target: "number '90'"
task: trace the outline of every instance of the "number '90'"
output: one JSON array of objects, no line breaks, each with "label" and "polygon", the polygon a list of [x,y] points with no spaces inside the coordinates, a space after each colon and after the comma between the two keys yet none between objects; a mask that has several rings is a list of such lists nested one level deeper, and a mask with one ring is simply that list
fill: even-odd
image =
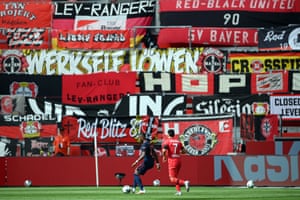
[{"label": "number '90'", "polygon": [[229,13],[225,13],[224,16],[224,25],[238,25],[239,23],[240,16],[239,13],[231,13],[233,14]]}]

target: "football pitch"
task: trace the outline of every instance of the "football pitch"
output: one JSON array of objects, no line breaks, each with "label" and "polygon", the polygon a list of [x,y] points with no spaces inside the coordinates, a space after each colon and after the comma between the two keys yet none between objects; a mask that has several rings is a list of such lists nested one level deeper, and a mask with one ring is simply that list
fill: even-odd
[{"label": "football pitch", "polygon": [[224,200],[231,200],[235,199],[240,200],[246,199],[263,200],[269,199],[270,200],[300,200],[300,187],[256,187],[251,189],[244,187],[204,187],[192,186],[189,193],[182,188],[182,196],[175,196],[175,188],[170,186],[146,187],[146,194],[139,195],[137,194],[126,194],[122,192],[121,186],[108,187],[104,186],[94,187],[0,187],[0,199],[7,200],[75,200],[79,199],[86,200],[118,200],[122,199],[127,200],[136,200],[140,199],[149,200],[160,200],[183,199],[187,199],[200,200],[204,199],[209,200],[217,199]]}]

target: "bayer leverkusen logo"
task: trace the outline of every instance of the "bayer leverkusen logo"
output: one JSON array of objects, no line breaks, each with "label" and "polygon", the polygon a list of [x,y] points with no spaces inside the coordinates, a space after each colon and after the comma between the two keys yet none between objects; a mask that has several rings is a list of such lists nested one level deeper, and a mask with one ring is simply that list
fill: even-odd
[{"label": "bayer leverkusen logo", "polygon": [[198,71],[205,72],[203,71],[214,73],[221,73],[225,70],[223,70],[225,63],[225,56],[220,50],[213,48],[205,48],[201,54],[196,64],[199,66],[200,70]]},{"label": "bayer leverkusen logo", "polygon": [[254,115],[265,115],[269,113],[269,104],[266,102],[253,102],[252,105],[252,111]]},{"label": "bayer leverkusen logo", "polygon": [[10,94],[13,95],[19,95],[27,97],[36,97],[38,94],[38,87],[36,83],[34,82],[17,82],[15,81],[11,83],[10,88]]},{"label": "bayer leverkusen logo", "polygon": [[183,143],[184,147],[189,154],[194,155],[205,155],[213,149],[217,142],[217,138],[215,133],[213,133],[210,129],[205,126],[201,125],[194,125],[189,127],[188,127],[180,137],[181,142]]},{"label": "bayer leverkusen logo", "polygon": [[25,72],[29,65],[28,64],[26,58],[21,50],[6,50],[6,51],[2,51],[4,52],[0,55],[0,72],[14,73]]}]

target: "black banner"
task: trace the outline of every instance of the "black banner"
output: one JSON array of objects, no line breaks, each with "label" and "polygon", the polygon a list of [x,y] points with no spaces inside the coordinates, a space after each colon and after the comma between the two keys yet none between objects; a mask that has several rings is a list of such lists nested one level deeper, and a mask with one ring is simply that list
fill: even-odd
[{"label": "black banner", "polygon": [[62,83],[61,76],[57,76],[35,75],[13,74],[0,74],[1,85],[0,90],[0,94],[21,95],[21,96],[30,97],[52,97],[61,98],[62,90]]},{"label": "black banner", "polygon": [[[2,137],[0,135],[0,157],[7,157],[16,156],[17,154],[17,148],[18,140],[10,138]],[[20,151],[19,153],[21,153]]]},{"label": "black banner", "polygon": [[259,29],[258,32],[258,47],[262,50],[283,50],[287,51],[294,50],[300,50],[300,26],[298,25],[293,25],[289,26],[272,28],[266,29],[268,28]]},{"label": "black banner", "polygon": [[137,16],[139,17],[146,16],[153,16],[155,9],[155,4],[156,0],[144,0],[128,2],[116,3],[117,4],[111,3],[106,4],[101,2],[98,3],[96,2],[81,3],[83,2],[65,2],[67,1],[60,2],[54,0],[55,7],[53,17],[55,19],[66,18],[73,19],[77,16],[110,16],[127,15],[128,18],[133,18]]},{"label": "black banner", "polygon": [[37,116],[37,117],[42,116],[45,118],[49,118],[56,120],[56,122],[61,122],[63,116],[72,116],[70,115],[79,116],[87,116],[94,117],[109,116],[113,115],[114,107],[115,109],[115,104],[92,105],[82,105],[78,106],[63,104],[55,98],[26,98],[26,113],[34,117]]},{"label": "black banner", "polygon": [[114,112],[114,116],[162,116],[177,115],[181,115],[185,113],[186,107],[186,95],[182,94],[143,94],[139,95],[130,95],[123,97],[121,101],[117,103]]},{"label": "black banner", "polygon": [[236,125],[239,125],[242,113],[249,114],[254,113],[254,105],[258,103],[264,103],[269,104],[269,95],[215,95],[213,96],[197,96],[193,97],[192,104],[193,113],[198,114],[202,114],[209,115],[213,116],[221,114],[234,113],[236,116]]},{"label": "black banner", "polygon": [[250,85],[251,79],[251,74],[218,74],[220,75],[215,75],[215,94],[239,94],[237,95],[246,94],[250,94],[251,90],[251,83]]},{"label": "black banner", "polygon": [[42,157],[52,156],[53,150],[53,145],[54,137],[49,137],[47,138],[27,138],[23,141],[25,141],[25,156],[34,157],[35,157],[44,156]]},{"label": "black banner", "polygon": [[[258,12],[236,11],[201,11],[201,12],[190,11],[188,12],[160,12],[161,26],[178,26],[189,25],[195,27],[258,27],[256,28],[264,27],[268,27],[285,26],[291,24],[300,24],[299,13],[291,13],[285,12],[281,13],[277,12]],[[227,15],[232,21],[226,23],[225,19]]]},{"label": "black banner", "polygon": [[298,72],[294,72],[290,71],[289,74],[289,92],[294,93],[295,93],[299,94],[300,92],[300,73]]},{"label": "black banner", "polygon": [[147,72],[140,72],[139,75],[139,81],[140,91],[144,93],[147,92],[153,93],[154,92],[169,92],[174,93],[176,92],[175,87],[175,74],[173,73],[169,73]]}]

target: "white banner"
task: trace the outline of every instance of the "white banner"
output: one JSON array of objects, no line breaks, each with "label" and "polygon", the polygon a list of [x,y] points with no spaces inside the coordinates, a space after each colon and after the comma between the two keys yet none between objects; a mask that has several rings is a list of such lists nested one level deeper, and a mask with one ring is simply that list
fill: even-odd
[{"label": "white banner", "polygon": [[283,120],[284,119],[290,119],[288,120],[296,119],[300,119],[300,95],[271,95],[270,98],[270,110],[271,114],[276,114],[281,116]]}]

